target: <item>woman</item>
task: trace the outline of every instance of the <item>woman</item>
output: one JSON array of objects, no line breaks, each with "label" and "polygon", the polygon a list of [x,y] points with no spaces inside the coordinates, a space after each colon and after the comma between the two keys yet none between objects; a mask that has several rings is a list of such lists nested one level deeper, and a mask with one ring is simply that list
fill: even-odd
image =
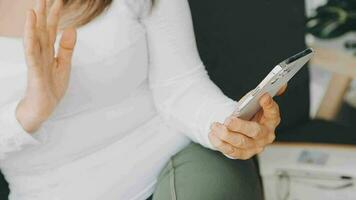
[{"label": "woman", "polygon": [[[0,87],[2,95],[0,99],[0,141],[1,169],[9,183],[11,200],[86,199],[146,199],[154,192],[154,199],[258,199],[263,195],[251,160],[245,161],[261,151],[275,139],[274,131],[280,120],[278,105],[266,94],[261,100],[262,111],[258,113],[252,121],[245,121],[229,116],[235,108],[236,102],[226,97],[209,79],[197,53],[187,0],[160,0],[153,3],[149,0],[84,0],[80,1],[66,0],[38,0],[34,10],[30,9],[34,4],[33,0],[24,2],[12,1],[0,1],[1,16],[0,27]],[[20,39],[23,35],[24,41],[24,57]],[[189,144],[191,140],[199,144]],[[26,17],[23,12],[29,9]],[[57,36],[57,30],[63,33]],[[166,168],[159,174],[166,163]]]}]

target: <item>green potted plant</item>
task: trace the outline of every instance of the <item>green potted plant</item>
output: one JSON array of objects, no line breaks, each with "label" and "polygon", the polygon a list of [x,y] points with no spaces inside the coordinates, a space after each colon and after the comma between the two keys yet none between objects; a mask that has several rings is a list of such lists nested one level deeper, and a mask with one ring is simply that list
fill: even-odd
[{"label": "green potted plant", "polygon": [[326,4],[321,6],[317,8],[315,12],[312,16],[308,18],[307,23],[307,32],[318,38],[323,39],[331,39],[335,38],[340,37],[349,32],[356,31],[356,0],[329,0]]}]

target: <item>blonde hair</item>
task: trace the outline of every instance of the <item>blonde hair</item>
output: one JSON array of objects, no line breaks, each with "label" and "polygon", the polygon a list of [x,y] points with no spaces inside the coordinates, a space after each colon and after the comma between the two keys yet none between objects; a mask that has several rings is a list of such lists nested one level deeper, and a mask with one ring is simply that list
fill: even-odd
[{"label": "blonde hair", "polygon": [[110,6],[113,0],[63,0],[64,9],[63,10],[61,24],[62,27],[67,26],[75,26],[77,27],[85,25],[103,12]]}]

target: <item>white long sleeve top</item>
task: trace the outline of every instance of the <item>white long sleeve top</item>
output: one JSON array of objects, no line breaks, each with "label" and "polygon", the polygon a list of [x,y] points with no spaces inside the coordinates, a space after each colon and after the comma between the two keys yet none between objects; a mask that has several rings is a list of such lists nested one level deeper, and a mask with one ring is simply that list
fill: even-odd
[{"label": "white long sleeve top", "polygon": [[27,76],[26,67],[21,39],[0,37],[0,167],[10,185],[10,200],[144,200],[152,194],[159,173],[170,157],[186,146],[190,140],[197,142],[208,148],[212,148],[208,136],[211,123],[215,121],[223,122],[234,110],[236,102],[228,98],[211,82],[197,52],[189,8],[187,0],[158,0],[153,7],[150,0],[114,0],[109,9],[94,20],[78,30],[78,40],[75,52],[69,89],[53,115],[35,134],[26,133],[16,119],[15,114],[16,106],[25,93]]}]

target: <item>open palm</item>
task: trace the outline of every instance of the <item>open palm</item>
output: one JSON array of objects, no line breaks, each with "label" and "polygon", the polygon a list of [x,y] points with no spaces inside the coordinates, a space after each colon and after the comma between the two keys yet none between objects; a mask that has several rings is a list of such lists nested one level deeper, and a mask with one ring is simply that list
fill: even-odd
[{"label": "open palm", "polygon": [[[27,118],[24,123],[40,123],[48,118],[63,97],[68,87],[73,50],[76,42],[76,33],[75,29],[65,29],[62,35],[57,55],[55,55],[55,50],[54,46],[57,36],[58,25],[63,4],[62,0],[55,0],[48,14],[47,9],[46,0],[37,0],[37,5],[35,10],[30,10],[27,15],[27,19],[25,27],[24,40],[25,51],[28,68],[28,80],[26,93],[24,98],[21,102],[19,107],[26,113]],[[28,125],[30,127],[35,125]]]}]

